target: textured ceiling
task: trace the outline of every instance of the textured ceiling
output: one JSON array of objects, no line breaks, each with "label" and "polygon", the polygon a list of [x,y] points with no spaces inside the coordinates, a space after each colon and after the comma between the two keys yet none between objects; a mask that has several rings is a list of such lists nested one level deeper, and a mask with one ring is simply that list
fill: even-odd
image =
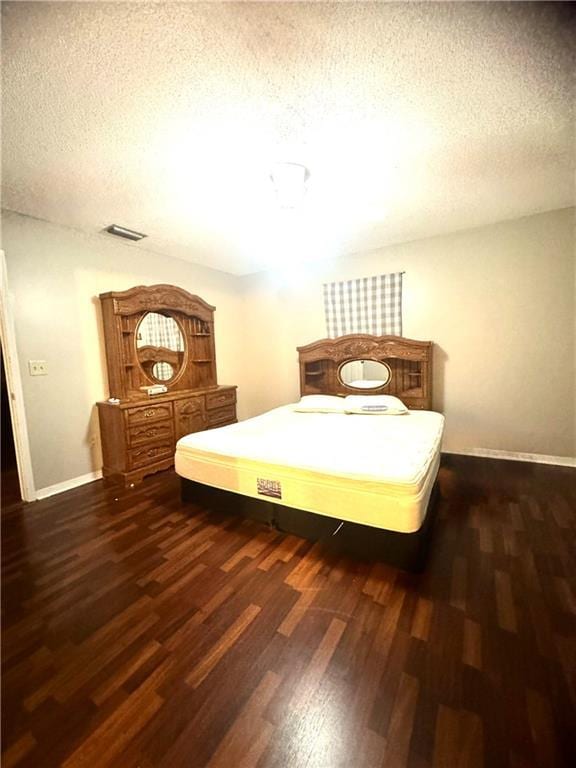
[{"label": "textured ceiling", "polygon": [[[241,274],[291,260],[324,257],[429,236],[574,204],[574,27],[572,4],[428,3],[51,3],[3,2],[3,206],[93,233],[114,221],[150,235],[138,246]],[[279,210],[268,173],[277,161],[303,162],[312,173],[304,204],[296,211]]]}]

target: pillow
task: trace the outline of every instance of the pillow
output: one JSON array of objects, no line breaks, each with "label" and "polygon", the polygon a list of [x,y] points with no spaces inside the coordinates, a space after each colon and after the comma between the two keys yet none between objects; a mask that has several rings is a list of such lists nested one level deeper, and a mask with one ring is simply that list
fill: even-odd
[{"label": "pillow", "polygon": [[345,397],[344,404],[345,412],[349,414],[367,414],[390,415],[402,415],[408,413],[408,409],[399,398],[387,395],[375,396],[352,395]]},{"label": "pillow", "polygon": [[344,413],[345,409],[345,399],[341,397],[328,395],[309,395],[301,398],[300,402],[292,405],[292,410],[296,412],[325,413]]}]

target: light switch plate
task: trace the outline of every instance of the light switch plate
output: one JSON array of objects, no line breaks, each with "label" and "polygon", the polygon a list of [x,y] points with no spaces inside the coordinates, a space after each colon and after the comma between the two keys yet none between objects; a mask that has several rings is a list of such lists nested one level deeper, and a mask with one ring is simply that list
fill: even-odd
[{"label": "light switch plate", "polygon": [[30,360],[28,364],[29,366],[29,371],[31,376],[38,376],[47,375],[47,361],[41,360]]}]

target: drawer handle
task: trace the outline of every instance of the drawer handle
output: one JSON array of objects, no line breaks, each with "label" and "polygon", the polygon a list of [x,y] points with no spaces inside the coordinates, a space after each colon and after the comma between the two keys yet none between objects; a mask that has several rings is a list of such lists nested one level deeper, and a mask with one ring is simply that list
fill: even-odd
[{"label": "drawer handle", "polygon": [[149,411],[145,411],[144,416],[147,417],[151,417],[155,415],[156,411],[154,410],[147,410]]},{"label": "drawer handle", "polygon": [[166,430],[166,427],[154,427],[150,428],[144,428],[137,430],[133,431],[133,437],[137,438],[142,436],[149,437],[155,437],[161,434]]},{"label": "drawer handle", "polygon": [[142,449],[133,453],[134,458],[138,458],[142,456],[154,457],[156,455],[160,452],[166,450],[167,446],[158,446],[160,447],[155,447],[147,449]]}]

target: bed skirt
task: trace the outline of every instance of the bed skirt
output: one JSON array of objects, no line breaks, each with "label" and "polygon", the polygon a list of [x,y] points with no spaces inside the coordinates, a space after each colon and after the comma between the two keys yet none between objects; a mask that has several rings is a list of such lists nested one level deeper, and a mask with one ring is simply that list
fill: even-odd
[{"label": "bed skirt", "polygon": [[314,541],[321,541],[328,552],[364,561],[378,561],[412,572],[421,572],[425,567],[433,525],[438,494],[438,481],[435,482],[421,528],[415,533],[401,533],[350,522],[289,507],[266,500],[257,499],[181,478],[182,502],[192,502],[213,511],[237,514],[265,524],[279,531]]}]

